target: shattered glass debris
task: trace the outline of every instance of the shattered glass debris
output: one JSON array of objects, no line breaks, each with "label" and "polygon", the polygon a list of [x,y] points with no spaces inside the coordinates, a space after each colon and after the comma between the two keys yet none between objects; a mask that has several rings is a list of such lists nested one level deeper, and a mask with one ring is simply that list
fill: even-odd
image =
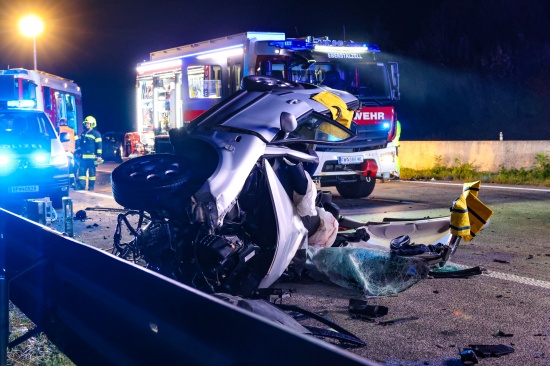
[{"label": "shattered glass debris", "polygon": [[426,278],[429,272],[429,265],[423,260],[412,257],[401,257],[386,251],[365,248],[343,247],[332,247],[326,248],[308,247],[308,268],[312,277],[321,280],[326,280],[343,287],[361,291],[367,295],[384,296],[399,293],[411,287],[422,279]]},{"label": "shattered glass debris", "polygon": [[484,270],[481,267],[477,266],[469,268],[464,268],[463,266],[452,264],[448,262],[442,267],[434,266],[430,269],[429,276],[435,278],[467,278],[478,275],[482,274]]}]

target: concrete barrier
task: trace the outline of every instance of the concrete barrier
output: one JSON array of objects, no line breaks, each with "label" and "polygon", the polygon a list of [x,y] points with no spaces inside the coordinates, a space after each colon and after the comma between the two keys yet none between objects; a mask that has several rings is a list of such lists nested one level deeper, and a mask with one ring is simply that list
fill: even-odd
[{"label": "concrete barrier", "polygon": [[512,168],[529,170],[534,166],[536,153],[544,153],[550,156],[550,140],[536,140],[534,141],[402,141],[398,151],[402,167],[418,170],[433,168],[437,158],[441,157],[441,162],[447,166],[453,166],[456,158],[462,163],[472,163],[480,171],[498,172],[501,165],[509,169]]}]

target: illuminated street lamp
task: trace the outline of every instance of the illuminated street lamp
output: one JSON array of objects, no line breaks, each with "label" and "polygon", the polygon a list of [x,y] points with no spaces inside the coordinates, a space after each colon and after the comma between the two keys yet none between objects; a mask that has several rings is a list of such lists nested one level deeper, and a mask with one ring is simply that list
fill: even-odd
[{"label": "illuminated street lamp", "polygon": [[34,70],[37,70],[37,63],[36,40],[36,36],[40,34],[44,30],[44,25],[41,19],[34,15],[27,15],[20,20],[19,24],[19,28],[22,34],[28,37],[32,37],[34,42]]}]

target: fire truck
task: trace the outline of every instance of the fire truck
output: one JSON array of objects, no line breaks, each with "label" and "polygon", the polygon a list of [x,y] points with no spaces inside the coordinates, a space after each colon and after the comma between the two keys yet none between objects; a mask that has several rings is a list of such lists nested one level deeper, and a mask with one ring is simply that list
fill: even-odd
[{"label": "fire truck", "polygon": [[247,32],[150,53],[150,60],[137,65],[136,93],[137,131],[127,134],[127,151],[133,154],[164,152],[169,151],[168,129],[175,127],[181,127],[239,89],[241,80],[246,75],[264,75],[301,83],[308,83],[351,92],[363,103],[355,119],[358,137],[343,148],[317,148],[320,163],[313,178],[322,187],[334,186],[343,197],[350,198],[366,197],[372,193],[377,178],[385,179],[396,173],[396,150],[391,141],[395,135],[397,116],[393,105],[399,100],[399,76],[397,63],[377,60],[380,50],[376,44],[331,40],[326,37],[287,38],[284,33],[270,32]]},{"label": "fire truck", "polygon": [[58,123],[61,118],[66,118],[68,125],[75,131],[75,135],[79,133],[79,126],[78,121],[82,121],[83,116],[82,107],[82,96],[80,88],[74,81],[41,71],[18,68],[13,69],[0,70],[0,104],[5,103],[10,108],[14,108],[38,110],[45,112],[51,121],[55,128],[59,127]]}]

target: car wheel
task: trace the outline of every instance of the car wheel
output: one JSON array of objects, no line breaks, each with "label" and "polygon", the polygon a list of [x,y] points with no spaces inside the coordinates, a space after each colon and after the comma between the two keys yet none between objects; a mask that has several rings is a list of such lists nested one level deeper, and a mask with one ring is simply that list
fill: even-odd
[{"label": "car wheel", "polygon": [[343,198],[348,198],[352,199],[357,198],[364,198],[369,196],[373,191],[375,186],[376,180],[375,178],[368,178],[364,179],[358,178],[358,180],[354,182],[341,183],[335,186],[338,192]]},{"label": "car wheel", "polygon": [[289,81],[268,76],[251,75],[243,78],[242,83],[242,88],[248,91],[268,91],[276,89],[303,89],[303,86],[297,83]]},{"label": "car wheel", "polygon": [[187,203],[191,195],[186,186],[192,178],[192,170],[190,165],[184,157],[170,154],[156,154],[137,157],[122,163],[113,170],[111,176],[111,184],[114,199],[117,203],[126,208],[138,210],[149,210],[166,209]]}]

